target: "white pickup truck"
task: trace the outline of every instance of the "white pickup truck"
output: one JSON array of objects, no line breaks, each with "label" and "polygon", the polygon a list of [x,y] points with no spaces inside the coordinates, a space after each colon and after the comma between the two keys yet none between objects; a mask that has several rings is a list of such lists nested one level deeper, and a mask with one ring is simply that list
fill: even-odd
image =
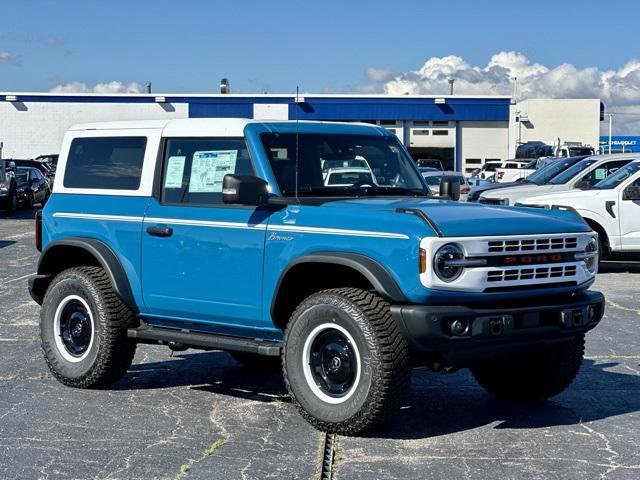
[{"label": "white pickup truck", "polygon": [[593,186],[630,162],[639,158],[637,154],[615,154],[587,157],[567,169],[543,185],[528,185],[486,191],[480,194],[479,203],[494,205],[513,205],[525,198],[547,194],[568,191],[577,188],[587,188]]},{"label": "white pickup truck", "polygon": [[640,158],[629,163],[601,181],[591,188],[583,190],[574,190],[525,198],[520,199],[516,205],[550,208],[564,208],[568,207],[574,210],[598,233],[602,253],[627,253],[640,252]]},{"label": "white pickup truck", "polygon": [[[531,160],[512,160],[505,162],[505,166],[497,169],[495,173],[495,181],[499,183],[514,182],[522,181],[537,170],[558,159],[554,157],[548,157]],[[509,162],[523,162],[515,165]]]}]

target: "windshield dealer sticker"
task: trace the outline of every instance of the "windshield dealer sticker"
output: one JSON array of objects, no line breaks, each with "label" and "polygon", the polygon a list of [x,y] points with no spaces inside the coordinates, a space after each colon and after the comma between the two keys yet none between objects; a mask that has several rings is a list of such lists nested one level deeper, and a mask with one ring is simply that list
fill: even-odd
[{"label": "windshield dealer sticker", "polygon": [[168,158],[165,181],[164,188],[182,188],[182,183],[186,156],[173,156]]},{"label": "windshield dealer sticker", "polygon": [[237,157],[238,150],[221,150],[219,151],[199,151],[194,153],[193,157],[189,187],[189,193],[209,193],[222,192],[222,182],[225,175],[234,173]]}]

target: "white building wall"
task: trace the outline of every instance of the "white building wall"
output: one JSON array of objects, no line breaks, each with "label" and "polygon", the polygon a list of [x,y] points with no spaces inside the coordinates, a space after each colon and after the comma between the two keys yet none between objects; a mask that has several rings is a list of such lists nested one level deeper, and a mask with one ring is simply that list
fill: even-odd
[{"label": "white building wall", "polygon": [[495,159],[506,160],[509,156],[509,122],[464,121],[459,123],[459,144],[461,149],[460,156],[462,163],[462,171],[465,173],[471,173],[474,169],[479,168],[489,159]]},{"label": "white building wall", "polygon": [[595,149],[599,145],[600,117],[600,101],[596,99],[530,99],[518,103],[516,109],[519,113],[521,119],[524,115],[526,119],[516,126],[516,143],[521,144],[531,141],[540,141],[550,144],[556,144],[559,138],[561,142],[580,142],[586,145],[592,145]]},{"label": "white building wall", "polygon": [[3,158],[33,158],[42,154],[58,154],[64,133],[71,125],[88,122],[180,118],[188,118],[188,104],[126,103],[44,102],[0,102],[0,141],[4,142]]}]

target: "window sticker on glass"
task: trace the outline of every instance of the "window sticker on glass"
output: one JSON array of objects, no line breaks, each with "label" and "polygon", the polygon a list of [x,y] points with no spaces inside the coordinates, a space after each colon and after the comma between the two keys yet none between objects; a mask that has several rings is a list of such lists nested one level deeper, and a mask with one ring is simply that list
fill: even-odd
[{"label": "window sticker on glass", "polygon": [[237,158],[238,150],[220,150],[218,151],[198,151],[194,153],[193,157],[189,187],[189,193],[207,193],[222,192],[222,185],[223,177],[234,172]]},{"label": "window sticker on glass", "polygon": [[601,170],[600,168],[595,170],[595,179],[597,180],[601,180],[605,178],[606,176],[606,169],[602,168]]},{"label": "window sticker on glass", "polygon": [[168,158],[164,188],[182,188],[182,183],[186,156],[173,156]]}]

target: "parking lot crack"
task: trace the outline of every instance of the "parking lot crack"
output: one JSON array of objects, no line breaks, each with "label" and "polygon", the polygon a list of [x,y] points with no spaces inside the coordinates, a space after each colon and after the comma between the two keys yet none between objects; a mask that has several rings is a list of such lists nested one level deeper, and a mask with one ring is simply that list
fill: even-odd
[{"label": "parking lot crack", "polygon": [[629,312],[632,312],[638,315],[640,315],[640,310],[627,307],[618,304],[614,302],[607,298],[606,303],[613,308]]}]

